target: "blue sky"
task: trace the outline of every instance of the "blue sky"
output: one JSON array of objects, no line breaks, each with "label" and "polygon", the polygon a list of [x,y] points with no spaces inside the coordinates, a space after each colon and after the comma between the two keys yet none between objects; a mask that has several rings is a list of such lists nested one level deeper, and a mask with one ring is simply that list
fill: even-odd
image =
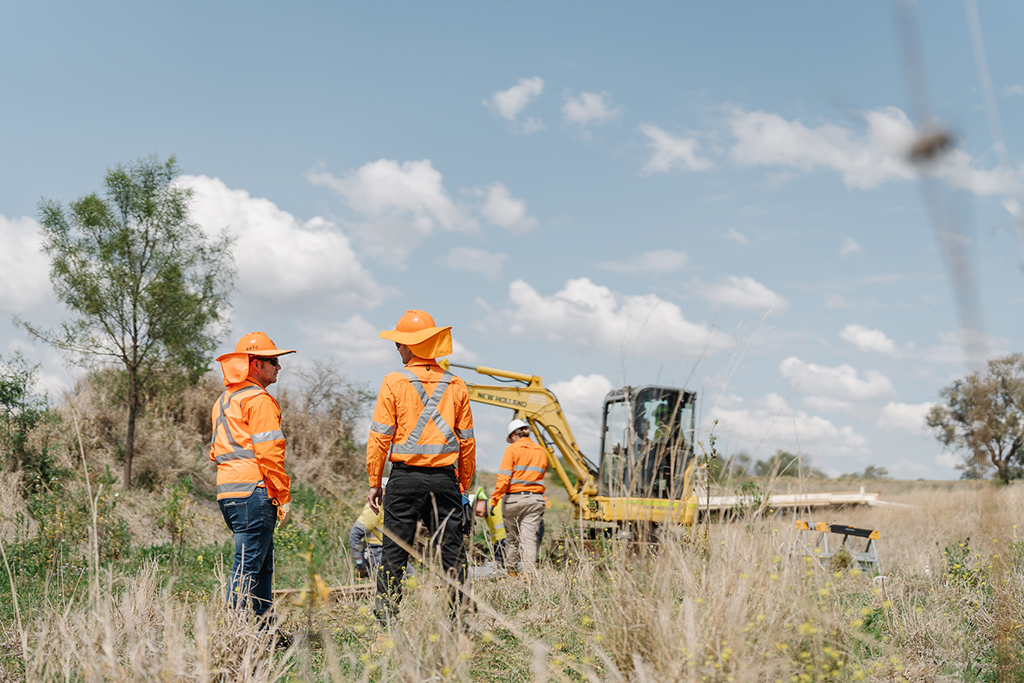
[{"label": "blue sky", "polygon": [[[914,132],[890,3],[634,3],[179,3],[160,7],[131,3],[11,5],[0,20],[0,228],[9,252],[0,282],[0,312],[42,323],[59,321],[35,227],[40,197],[69,201],[98,187],[107,167],[151,154],[177,154],[194,197],[193,214],[211,234],[225,228],[237,238],[238,279],[228,348],[240,333],[259,328],[306,358],[332,358],[349,376],[376,385],[398,358],[376,331],[392,326],[406,308],[422,308],[456,329],[457,359],[542,375],[563,401],[584,450],[596,456],[601,397],[619,384],[684,384],[700,393],[702,429],[717,419],[722,450],[767,458],[777,447],[801,451],[833,475],[883,465],[898,477],[955,478],[954,461],[922,428],[922,416],[943,385],[967,371],[952,292],[914,170],[903,159]],[[979,8],[993,84],[1012,160],[1008,168],[995,155],[963,5],[929,3],[918,12],[932,108],[957,136],[957,147],[933,170],[971,239],[990,354],[1019,350],[1024,278],[1009,200],[1018,199],[1024,84],[1018,27],[1024,22],[1024,7],[1006,3]],[[71,370],[8,324],[0,329],[0,349],[22,348],[42,365],[47,389],[70,385]],[[497,466],[507,412],[480,407],[480,465]]]}]

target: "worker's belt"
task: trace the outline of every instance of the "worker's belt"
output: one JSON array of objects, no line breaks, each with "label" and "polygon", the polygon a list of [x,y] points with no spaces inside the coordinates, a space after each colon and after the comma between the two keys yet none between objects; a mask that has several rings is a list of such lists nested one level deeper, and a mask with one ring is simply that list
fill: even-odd
[{"label": "worker's belt", "polygon": [[510,492],[504,495],[509,496],[525,495],[532,495],[543,496],[543,493],[534,491],[521,491],[517,492]]},{"label": "worker's belt", "polygon": [[447,471],[455,475],[455,470],[452,465],[430,466],[415,466],[409,465],[403,462],[392,462],[392,470],[407,470],[411,472],[415,472],[432,473],[440,471]]}]

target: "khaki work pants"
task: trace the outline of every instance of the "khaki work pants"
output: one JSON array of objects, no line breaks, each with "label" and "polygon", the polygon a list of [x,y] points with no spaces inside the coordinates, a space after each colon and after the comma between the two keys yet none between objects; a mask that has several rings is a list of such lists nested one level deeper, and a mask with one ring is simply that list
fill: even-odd
[{"label": "khaki work pants", "polygon": [[516,571],[521,557],[524,572],[532,571],[536,566],[538,550],[538,535],[545,508],[545,500],[542,494],[534,493],[507,494],[503,500],[502,512],[507,536],[505,560],[505,567],[511,571]]}]

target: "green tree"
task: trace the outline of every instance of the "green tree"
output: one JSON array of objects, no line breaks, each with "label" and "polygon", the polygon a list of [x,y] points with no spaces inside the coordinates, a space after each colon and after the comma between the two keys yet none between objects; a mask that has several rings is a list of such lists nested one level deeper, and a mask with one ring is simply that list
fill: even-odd
[{"label": "green tree", "polygon": [[[34,387],[37,376],[38,366],[30,366],[19,352],[7,359],[0,358],[0,448],[6,454],[7,466],[11,471],[22,471],[22,483],[25,494],[34,495],[60,473],[51,449],[51,436],[56,427],[56,415],[50,409],[47,397],[36,394]],[[41,428],[41,432],[32,440],[33,433]]]},{"label": "green tree", "polygon": [[945,403],[934,406],[927,418],[927,424],[934,432],[937,439],[946,446],[963,452],[966,460],[957,467],[970,476],[990,466],[995,468],[997,479],[1007,482],[1019,474],[1015,463],[1019,462],[1024,441],[1024,355],[1013,354],[990,361],[984,371],[972,373],[939,391]]},{"label": "green tree", "polygon": [[42,330],[16,317],[16,321],[32,335],[68,353],[73,361],[86,366],[113,363],[124,368],[126,379],[127,432],[124,443],[124,485],[130,487],[136,420],[145,398],[144,390],[157,379],[162,369],[173,366],[184,369],[194,382],[209,369],[210,355],[217,341],[216,325],[228,303],[234,272],[229,239],[223,235],[216,241],[208,240],[200,227],[189,219],[190,190],[174,185],[179,169],[174,156],[163,162],[154,156],[107,170],[103,196],[94,192],[73,202],[66,209],[57,201],[42,199],[40,206],[44,249],[52,261],[50,275],[57,297],[74,316],[57,330]]},{"label": "green tree", "polygon": [[775,476],[796,477],[819,477],[824,478],[824,474],[816,468],[801,465],[802,457],[779,449],[772,457],[766,460],[759,460],[754,464],[753,473],[759,477]]}]

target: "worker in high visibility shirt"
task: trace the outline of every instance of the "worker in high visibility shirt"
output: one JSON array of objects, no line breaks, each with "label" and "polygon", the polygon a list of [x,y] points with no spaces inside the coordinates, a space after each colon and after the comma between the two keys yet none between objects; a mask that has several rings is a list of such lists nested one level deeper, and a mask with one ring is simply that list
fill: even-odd
[{"label": "worker in high visibility shirt", "polygon": [[[462,492],[470,488],[475,471],[475,443],[469,397],[464,381],[439,366],[435,359],[452,353],[451,327],[437,327],[432,317],[422,310],[408,310],[393,329],[379,333],[381,337],[394,342],[405,367],[386,376],[379,391],[368,438],[366,458],[369,481],[368,503],[376,511],[381,504],[381,480],[387,461],[392,463],[387,495],[383,502],[385,535],[375,611],[379,620],[386,625],[397,612],[408,555],[406,548],[414,545],[417,523],[422,521],[430,535],[433,552],[439,554],[443,569],[461,585],[467,574]],[[461,590],[450,594],[452,616],[459,617],[465,604]],[[397,544],[392,536],[399,538],[405,546]]]},{"label": "worker in high visibility shirt", "polygon": [[296,352],[279,348],[261,331],[243,335],[236,345],[235,351],[219,357],[226,389],[212,408],[213,433],[209,456],[217,465],[217,500],[227,526],[234,533],[235,553],[229,584],[228,602],[233,606],[248,604],[257,615],[263,616],[272,606],[273,542],[274,530],[287,524],[291,514],[290,478],[284,471],[285,441],[281,426],[281,412],[278,403],[267,391],[267,387],[276,382],[280,366],[279,356]]},{"label": "worker in high visibility shirt", "polygon": [[516,419],[509,424],[507,432],[507,447],[502,459],[495,488],[490,501],[493,507],[502,501],[502,510],[507,536],[505,565],[510,574],[515,575],[521,557],[524,572],[532,572],[535,568],[538,550],[538,534],[543,518],[545,504],[543,479],[547,468],[547,451],[530,439],[531,427],[524,420]]},{"label": "worker in high visibility shirt", "polygon": [[[383,527],[383,519],[382,510],[373,511],[367,501],[353,526],[350,533],[350,547],[354,564],[359,576],[363,577],[370,576],[374,579],[382,561]],[[388,478],[384,477],[382,481],[382,489],[386,489]]]}]

